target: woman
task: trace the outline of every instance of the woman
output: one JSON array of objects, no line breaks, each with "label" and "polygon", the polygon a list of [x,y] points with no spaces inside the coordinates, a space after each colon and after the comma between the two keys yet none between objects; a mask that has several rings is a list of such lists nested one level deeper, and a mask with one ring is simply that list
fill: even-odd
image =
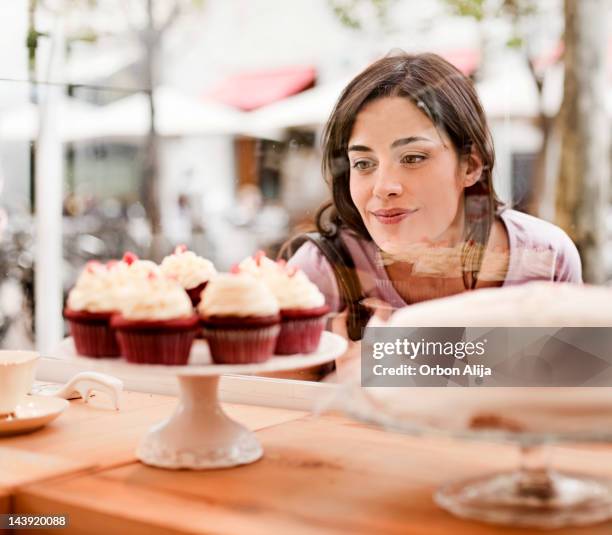
[{"label": "woman", "polygon": [[581,262],[575,245],[561,229],[548,222],[508,208],[498,199],[493,187],[494,149],[484,113],[471,81],[437,54],[400,55],[381,58],[356,77],[344,90],[333,111],[324,132],[323,172],[331,187],[332,202],[320,210],[316,220],[319,235],[293,243],[292,265],[299,266],[321,288],[333,310],[339,312],[348,307],[349,336],[358,340],[367,317],[360,303],[363,297],[378,298],[394,308],[484,287],[518,284],[533,280],[581,282]]}]

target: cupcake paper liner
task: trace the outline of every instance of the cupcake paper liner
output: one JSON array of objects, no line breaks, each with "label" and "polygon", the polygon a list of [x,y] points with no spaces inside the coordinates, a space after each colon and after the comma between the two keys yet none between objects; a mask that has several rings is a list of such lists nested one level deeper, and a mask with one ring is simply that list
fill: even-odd
[{"label": "cupcake paper liner", "polygon": [[140,364],[185,365],[188,361],[193,341],[197,332],[197,317],[186,318],[164,321],[151,321],[127,320],[119,316],[114,316],[112,323],[116,329],[118,340],[122,355],[128,362]]},{"label": "cupcake paper liner", "polygon": [[203,326],[203,334],[208,343],[213,361],[219,364],[240,364],[264,362],[273,355],[280,328],[278,324],[253,328],[214,327],[210,328]]},{"label": "cupcake paper liner", "polygon": [[111,313],[91,313],[83,311],[77,311],[65,310],[64,314],[69,323],[70,332],[73,338],[77,353],[84,356],[100,358],[103,357],[120,357],[120,350],[114,330],[110,324]]},{"label": "cupcake paper liner", "polygon": [[289,309],[281,310],[281,329],[275,349],[276,355],[286,355],[311,353],[317,350],[326,321],[326,316],[329,311],[329,307],[323,306],[312,309]]},{"label": "cupcake paper liner", "polygon": [[140,331],[118,331],[117,335],[122,354],[128,362],[142,364],[185,365],[188,361],[192,345],[196,332],[194,331],[157,333],[146,330]]},{"label": "cupcake paper liner", "polygon": [[281,328],[275,349],[275,353],[279,355],[288,355],[302,353],[311,353],[317,350],[326,321],[325,315],[317,318],[299,319],[283,319],[281,323]]}]

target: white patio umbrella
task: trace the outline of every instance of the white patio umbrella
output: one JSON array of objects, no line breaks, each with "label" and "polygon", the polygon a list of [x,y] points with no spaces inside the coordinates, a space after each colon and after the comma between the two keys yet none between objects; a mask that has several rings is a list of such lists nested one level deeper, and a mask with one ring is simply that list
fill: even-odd
[{"label": "white patio umbrella", "polygon": [[[220,103],[212,101],[198,100],[163,85],[155,90],[154,97],[156,112],[156,125],[158,133],[163,136],[183,136],[242,133],[247,127],[246,114]],[[143,93],[138,93],[119,100],[100,109],[96,129],[96,137],[133,137],[146,135],[149,129],[150,119],[148,97]]]},{"label": "white patio umbrella", "polygon": [[[98,118],[98,107],[70,97],[62,98],[59,131],[60,139],[65,142],[78,140],[95,134],[95,125]],[[16,107],[0,111],[0,141],[29,141],[38,138],[40,124],[40,115],[38,106],[30,102],[26,102]]]},{"label": "white patio umbrella", "polygon": [[13,108],[2,110],[0,112],[0,141],[28,141],[33,139],[37,136],[39,123],[38,112],[38,107],[30,102],[26,102]]},{"label": "white patio umbrella", "polygon": [[[145,136],[149,129],[149,107],[146,95],[140,92],[116,101],[106,106],[94,106],[69,97],[64,98],[61,107],[60,138],[65,142],[106,138],[129,138]],[[199,101],[170,88],[160,87],[155,91],[156,117],[156,124],[159,134],[163,136],[183,136],[242,133],[248,130],[247,114],[213,101]],[[0,112],[0,140],[33,140],[38,136],[39,124],[39,116],[38,107],[31,103],[25,103],[15,108]]]}]

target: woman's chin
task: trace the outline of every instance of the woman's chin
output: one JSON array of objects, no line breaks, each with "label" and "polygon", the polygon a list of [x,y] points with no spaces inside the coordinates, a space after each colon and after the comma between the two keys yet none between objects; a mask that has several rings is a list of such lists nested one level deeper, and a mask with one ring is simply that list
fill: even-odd
[{"label": "woman's chin", "polygon": [[409,225],[403,226],[399,225],[391,229],[381,229],[376,227],[368,229],[371,237],[380,250],[390,255],[399,255],[439,242],[447,229],[441,228],[426,228]]},{"label": "woman's chin", "polygon": [[404,254],[416,245],[418,245],[418,241],[414,240],[398,239],[387,239],[378,240],[374,240],[380,250],[387,254],[396,256]]}]

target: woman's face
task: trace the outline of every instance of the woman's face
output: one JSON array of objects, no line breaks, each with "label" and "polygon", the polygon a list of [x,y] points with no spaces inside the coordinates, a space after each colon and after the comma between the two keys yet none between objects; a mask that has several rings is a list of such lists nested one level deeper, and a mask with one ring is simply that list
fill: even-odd
[{"label": "woman's face", "polygon": [[480,172],[467,162],[460,162],[450,140],[438,131],[428,117],[405,97],[386,97],[375,100],[364,107],[357,116],[348,144],[348,156],[350,163],[350,191],[352,199],[372,239],[383,251],[394,254],[400,253],[417,242],[438,242],[443,240],[453,243],[461,239],[463,220],[463,189],[479,178]]}]

